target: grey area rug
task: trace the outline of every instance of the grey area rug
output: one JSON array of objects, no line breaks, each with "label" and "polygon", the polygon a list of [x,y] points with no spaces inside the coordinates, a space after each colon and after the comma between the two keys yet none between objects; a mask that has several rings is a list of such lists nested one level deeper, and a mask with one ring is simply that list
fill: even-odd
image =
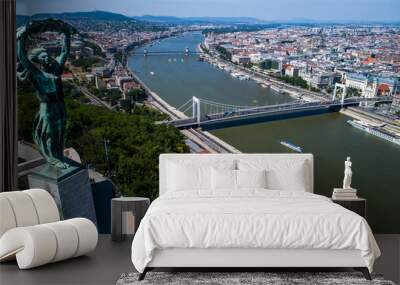
[{"label": "grey area rug", "polygon": [[133,273],[123,274],[117,282],[117,285],[144,285],[153,284],[162,285],[166,284],[175,285],[198,284],[227,285],[242,285],[253,284],[280,285],[316,284],[319,285],[357,285],[361,284],[376,285],[395,285],[395,283],[384,279],[380,276],[373,275],[373,281],[366,280],[360,272],[321,272],[317,273],[305,272],[281,272],[277,273],[271,272],[217,272],[213,273],[203,272],[148,272],[144,280],[138,282],[138,273]]}]

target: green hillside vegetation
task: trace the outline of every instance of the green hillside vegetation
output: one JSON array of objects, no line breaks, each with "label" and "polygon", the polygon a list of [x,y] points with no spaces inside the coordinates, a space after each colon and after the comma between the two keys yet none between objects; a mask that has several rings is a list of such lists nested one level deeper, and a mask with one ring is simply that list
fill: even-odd
[{"label": "green hillside vegetation", "polygon": [[[163,114],[144,106],[138,106],[130,113],[111,111],[105,108],[82,103],[87,100],[71,86],[65,86],[64,91],[68,117],[66,137],[66,147],[73,147],[78,151],[84,164],[110,177],[124,196],[143,196],[155,199],[158,195],[158,158],[161,153],[183,153],[188,152],[188,148],[181,133],[174,127],[163,125],[157,125],[153,122],[166,119]],[[19,85],[18,96],[19,139],[32,142],[32,123],[38,108],[38,104],[33,88],[29,85]],[[105,141],[109,141],[109,154],[110,170],[109,172],[105,152]]]},{"label": "green hillside vegetation", "polygon": [[101,48],[97,43],[87,40],[84,41],[84,46],[88,47],[92,49],[93,49],[94,55],[100,57],[105,57],[105,53],[103,52]]},{"label": "green hillside vegetation", "polygon": [[92,57],[94,58],[85,58],[75,59],[71,61],[72,65],[73,65],[77,67],[81,67],[85,72],[89,70],[94,66],[96,65],[100,65],[102,62],[102,60],[98,58]]}]

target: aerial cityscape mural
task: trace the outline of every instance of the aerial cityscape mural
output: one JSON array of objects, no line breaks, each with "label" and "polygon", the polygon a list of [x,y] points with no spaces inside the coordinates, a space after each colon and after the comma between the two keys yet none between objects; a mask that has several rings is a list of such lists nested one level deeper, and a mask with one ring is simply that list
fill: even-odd
[{"label": "aerial cityscape mural", "polygon": [[[368,200],[368,221],[375,233],[397,233],[400,228],[398,202],[400,198],[398,177],[400,158],[400,21],[396,13],[385,12],[386,17],[378,18],[370,11],[363,15],[352,16],[353,6],[334,18],[329,11],[332,1],[316,15],[309,0],[301,9],[288,8],[285,17],[276,14],[276,4],[259,4],[263,14],[232,0],[232,10],[224,0],[214,5],[207,0],[198,11],[194,2],[153,6],[142,1],[117,1],[112,5],[106,1],[38,1],[32,2],[19,0],[17,20],[18,60],[18,111],[19,161],[23,162],[41,156],[67,176],[70,161],[88,170],[89,181],[95,189],[94,202],[98,224],[102,224],[100,193],[109,192],[110,197],[117,193],[126,196],[142,196],[154,199],[158,196],[158,158],[161,153],[314,153],[315,193],[330,196],[334,187],[342,187],[344,161],[351,155],[352,186]],[[54,168],[46,168],[46,175],[53,175]],[[103,230],[107,231],[108,223],[104,222]]]}]

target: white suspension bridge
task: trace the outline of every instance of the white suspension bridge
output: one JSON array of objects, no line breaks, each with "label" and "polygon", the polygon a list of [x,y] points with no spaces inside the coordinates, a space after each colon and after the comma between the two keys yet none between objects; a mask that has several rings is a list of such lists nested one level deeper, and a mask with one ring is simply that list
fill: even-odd
[{"label": "white suspension bridge", "polygon": [[210,100],[193,97],[178,108],[176,113],[180,114],[178,119],[171,120],[165,123],[171,124],[181,129],[195,128],[200,127],[207,127],[211,128],[220,125],[224,126],[242,124],[246,124],[252,122],[285,119],[290,118],[338,111],[344,107],[360,105],[366,103],[388,103],[392,102],[392,97],[388,96],[372,97],[373,98],[357,97],[345,98],[346,93],[344,88],[340,99],[336,99],[336,88],[331,101],[323,101],[307,102],[300,99],[293,102],[283,104],[262,106],[241,106],[230,104],[215,102]]},{"label": "white suspension bridge", "polygon": [[193,51],[188,48],[186,48],[183,50],[150,50],[146,48],[142,51],[134,51],[129,54],[138,55],[150,56],[163,55],[189,55],[200,54],[203,52],[199,51]]}]

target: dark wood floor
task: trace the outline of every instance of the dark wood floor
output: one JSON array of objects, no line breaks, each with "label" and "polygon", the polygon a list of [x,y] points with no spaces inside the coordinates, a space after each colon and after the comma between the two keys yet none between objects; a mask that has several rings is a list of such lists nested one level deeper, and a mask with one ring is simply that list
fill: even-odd
[{"label": "dark wood floor", "polygon": [[[119,277],[122,273],[135,271],[130,258],[131,240],[120,243],[116,243],[112,242],[109,235],[100,235],[97,249],[89,255],[29,270],[19,270],[15,262],[4,263],[0,265],[0,285],[27,284],[80,284],[115,284]],[[384,274],[385,278],[393,281],[396,283],[400,283],[400,235],[375,235],[382,252],[382,257],[377,260],[375,266],[375,272]]]},{"label": "dark wood floor", "polygon": [[130,258],[131,246],[131,241],[125,241],[120,243],[116,243],[111,241],[110,235],[100,235],[98,245],[95,251],[87,256],[83,256],[68,260],[28,270],[19,270],[15,262],[4,263],[0,265],[0,285],[28,284],[77,284],[81,285],[86,284],[115,284],[122,273],[135,271]]}]

